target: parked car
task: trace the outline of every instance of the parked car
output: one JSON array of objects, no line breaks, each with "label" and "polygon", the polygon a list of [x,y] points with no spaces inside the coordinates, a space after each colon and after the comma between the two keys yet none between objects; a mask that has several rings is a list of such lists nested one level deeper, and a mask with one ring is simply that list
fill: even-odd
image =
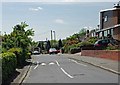
[{"label": "parked car", "polygon": [[55,49],[57,48],[50,48],[49,50],[49,54],[57,54],[59,52]]},{"label": "parked car", "polygon": [[120,43],[120,41],[119,41],[115,39],[110,39],[112,40],[108,39],[102,39],[97,41],[96,41],[94,45],[95,48],[100,49],[104,48],[108,46],[108,44],[117,45],[119,45]]},{"label": "parked car", "polygon": [[105,47],[111,42],[107,39],[104,39],[96,41],[94,45],[95,47],[99,47],[104,46]]}]

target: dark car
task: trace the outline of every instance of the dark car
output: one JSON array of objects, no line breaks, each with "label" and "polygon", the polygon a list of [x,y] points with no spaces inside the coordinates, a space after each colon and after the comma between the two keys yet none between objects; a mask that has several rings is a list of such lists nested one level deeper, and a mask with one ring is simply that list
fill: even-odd
[{"label": "dark car", "polygon": [[94,45],[94,47],[98,49],[102,49],[108,46],[108,44],[117,45],[119,45],[120,43],[120,41],[119,41],[115,39],[103,39],[96,41]]},{"label": "dark car", "polygon": [[94,46],[98,47],[105,46],[106,47],[110,42],[110,40],[106,39],[102,39],[104,40],[99,40],[95,42]]},{"label": "dark car", "polygon": [[49,50],[49,54],[57,54],[59,52],[55,49],[57,48],[50,48]]}]

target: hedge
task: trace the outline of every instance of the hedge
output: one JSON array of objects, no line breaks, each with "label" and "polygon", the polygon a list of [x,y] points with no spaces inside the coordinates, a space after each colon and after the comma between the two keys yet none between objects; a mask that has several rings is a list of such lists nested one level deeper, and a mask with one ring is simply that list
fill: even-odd
[{"label": "hedge", "polygon": [[71,48],[70,51],[71,55],[72,54],[76,53],[81,52],[81,48]]},{"label": "hedge", "polygon": [[12,48],[7,51],[10,52],[11,52],[15,54],[17,59],[17,67],[24,65],[23,64],[23,57],[25,56],[22,56],[22,49],[20,48]]},{"label": "hedge", "polygon": [[10,52],[5,52],[7,53],[3,53],[0,55],[2,62],[2,81],[5,82],[15,71],[17,64],[16,55],[14,53]]}]

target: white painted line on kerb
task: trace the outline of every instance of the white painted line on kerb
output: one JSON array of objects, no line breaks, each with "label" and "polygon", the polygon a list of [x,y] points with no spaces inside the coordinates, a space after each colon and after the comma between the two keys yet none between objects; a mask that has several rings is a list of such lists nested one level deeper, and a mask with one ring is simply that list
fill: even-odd
[{"label": "white painted line on kerb", "polygon": [[60,68],[63,72],[65,74],[70,78],[75,78],[69,74],[62,68]]},{"label": "white painted line on kerb", "polygon": [[57,62],[59,61],[54,61],[56,62],[59,67],[61,65]]},{"label": "white painted line on kerb", "polygon": [[70,59],[68,59],[76,63],[77,64],[84,66],[88,66],[87,65],[79,63],[77,61]]},{"label": "white painted line on kerb", "polygon": [[38,62],[39,63],[37,60],[37,64],[35,68],[34,68],[35,70],[38,66]]}]

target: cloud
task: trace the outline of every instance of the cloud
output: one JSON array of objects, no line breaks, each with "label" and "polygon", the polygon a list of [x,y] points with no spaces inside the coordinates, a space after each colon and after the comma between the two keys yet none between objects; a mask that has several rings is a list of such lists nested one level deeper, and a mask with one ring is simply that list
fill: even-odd
[{"label": "cloud", "polygon": [[60,19],[56,19],[55,22],[56,23],[61,24],[65,24],[64,20]]},{"label": "cloud", "polygon": [[44,9],[42,7],[38,7],[36,8],[29,8],[30,11],[39,11]]}]

